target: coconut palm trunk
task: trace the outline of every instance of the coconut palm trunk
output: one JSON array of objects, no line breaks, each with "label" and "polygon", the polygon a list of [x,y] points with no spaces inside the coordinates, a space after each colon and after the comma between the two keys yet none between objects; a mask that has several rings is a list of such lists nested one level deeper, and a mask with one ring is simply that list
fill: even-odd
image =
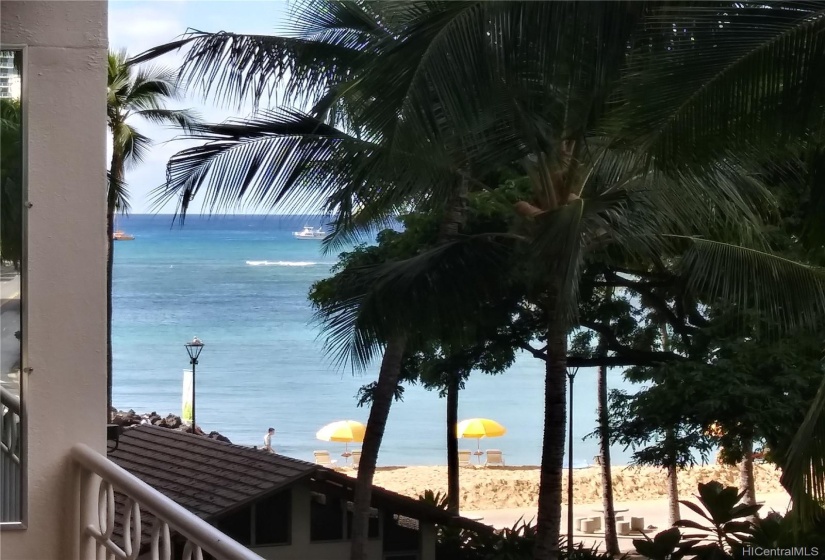
[{"label": "coconut palm trunk", "polygon": [[113,359],[112,336],[113,302],[114,225],[115,213],[117,209],[117,186],[122,181],[124,174],[124,159],[116,148],[112,155],[109,182],[107,194],[107,318],[107,422],[111,420],[113,401]]},{"label": "coconut palm trunk", "polygon": [[389,340],[383,356],[376,388],[374,393],[362,448],[362,452],[354,494],[354,505],[351,548],[350,560],[367,560],[367,549],[368,525],[373,481],[376,469],[378,453],[384,433],[388,416],[398,383],[407,337],[402,334],[393,337]]},{"label": "coconut palm trunk", "polygon": [[447,403],[447,442],[448,484],[448,511],[458,514],[460,509],[460,486],[457,430],[458,418],[459,390],[459,372],[452,372],[449,377],[446,397]]},{"label": "coconut palm trunk", "polygon": [[[672,527],[682,518],[682,514],[679,508],[679,470],[676,466],[675,461],[675,457],[671,457],[671,463],[667,467],[667,521],[668,527]],[[666,437],[672,439],[672,430],[669,430]]]},{"label": "coconut palm trunk", "polygon": [[757,503],[756,499],[753,456],[753,441],[749,438],[743,438],[742,445],[743,456],[742,460],[739,464],[740,482],[740,491],[745,491],[744,498],[744,504],[753,505]]},{"label": "coconut palm trunk", "polygon": [[561,522],[562,485],[566,419],[566,377],[567,335],[568,329],[557,291],[548,298],[547,358],[545,368],[545,407],[543,427],[544,437],[543,441],[537,519],[537,533],[534,555],[535,560],[557,560],[559,556],[559,542]]},{"label": "coconut palm trunk", "polygon": [[171,124],[187,130],[196,122],[195,115],[186,109],[165,109],[164,104],[178,98],[177,77],[173,71],[159,67],[144,69],[137,68],[129,60],[125,51],[110,52],[108,56],[107,107],[108,126],[112,140],[112,157],[110,165],[107,190],[107,417],[111,415],[113,374],[112,331],[113,303],[112,299],[114,248],[113,239],[115,213],[128,211],[128,193],[124,185],[125,173],[128,166],[142,161],[151,143],[150,139],[138,131],[131,123],[136,117],[158,124]]},{"label": "coconut palm trunk", "polygon": [[[676,434],[673,428],[666,429],[665,440],[669,444],[670,454],[666,459],[670,462],[666,467],[668,505],[668,525],[673,526],[681,519],[678,486],[678,469],[676,463],[677,459],[675,447]],[[663,352],[670,350],[669,335],[666,323],[660,324],[660,332]]]},{"label": "coconut palm trunk", "polygon": [[[362,450],[354,498],[354,509],[350,560],[367,560],[367,537],[372,486],[377,462],[377,458],[386,423],[398,383],[408,336],[404,333],[398,333],[389,340],[383,357],[378,380],[372,403]],[[458,234],[466,219],[468,187],[467,181],[463,178],[457,182],[448,205],[439,235],[439,243],[444,243]]]},{"label": "coconut palm trunk", "polygon": [[607,553],[617,555],[620,551],[616,529],[616,516],[613,495],[610,449],[610,438],[608,418],[607,379],[607,366],[599,366],[597,386],[598,392],[598,416],[600,455],[602,460],[601,467],[603,494],[603,507],[605,523],[605,545]]}]

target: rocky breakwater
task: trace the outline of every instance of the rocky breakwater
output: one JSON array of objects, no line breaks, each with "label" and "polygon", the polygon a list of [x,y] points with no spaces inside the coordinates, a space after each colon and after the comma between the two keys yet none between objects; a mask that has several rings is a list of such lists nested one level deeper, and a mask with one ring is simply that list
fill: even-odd
[{"label": "rocky breakwater", "polygon": [[[152,425],[184,432],[191,432],[191,426],[183,422],[180,416],[169,414],[164,417],[155,412],[145,413],[138,413],[133,410],[123,411],[119,411],[112,408],[112,423],[125,427],[136,425]],[[216,431],[206,433],[200,427],[196,427],[196,434],[227,443],[232,443],[229,439]]]}]

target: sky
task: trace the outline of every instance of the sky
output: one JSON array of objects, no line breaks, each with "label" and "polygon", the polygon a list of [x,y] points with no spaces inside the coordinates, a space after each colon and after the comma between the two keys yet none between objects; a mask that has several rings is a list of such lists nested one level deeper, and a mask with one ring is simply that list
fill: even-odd
[{"label": "sky", "polygon": [[[112,50],[126,49],[129,55],[135,55],[152,47],[174,40],[191,28],[208,32],[225,31],[248,34],[273,34],[283,29],[289,5],[286,0],[253,1],[195,0],[109,0],[109,45]],[[150,191],[164,182],[165,166],[170,156],[193,143],[174,139],[181,132],[137,120],[132,125],[153,140],[153,145],[143,163],[127,170],[126,179],[130,194],[130,213],[137,214],[158,212],[168,213],[174,211],[174,205],[170,204],[159,210],[153,206],[149,196]],[[230,117],[246,116],[251,108],[235,108],[217,107],[197,92],[186,92],[182,100],[173,107],[194,109],[204,121],[220,122]],[[158,60],[156,64],[175,68],[183,56],[170,54]],[[197,200],[193,202],[193,210],[197,212],[200,207]]]}]

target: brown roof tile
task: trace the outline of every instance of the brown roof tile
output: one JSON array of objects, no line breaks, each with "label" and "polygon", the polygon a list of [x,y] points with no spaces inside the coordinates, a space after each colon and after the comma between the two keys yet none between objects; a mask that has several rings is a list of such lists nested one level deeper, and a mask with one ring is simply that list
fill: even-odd
[{"label": "brown roof tile", "polygon": [[[120,437],[117,449],[108,453],[108,457],[118,465],[201,518],[210,520],[243,506],[302,479],[313,479],[321,484],[331,484],[344,488],[351,494],[356,479],[312,463],[276,454],[265,453],[252,448],[227,443],[192,434],[149,425],[137,425],[125,429]],[[489,526],[456,516],[414,499],[377,487],[373,487],[373,506],[389,506],[394,512],[438,523],[447,523],[477,530],[492,530]],[[124,511],[122,497],[118,496],[117,532],[122,535],[120,526]],[[144,531],[152,525],[144,522]]]},{"label": "brown roof tile", "polygon": [[116,450],[109,452],[109,459],[200,517],[208,519],[234,508],[241,504],[273,491],[301,478],[310,476],[316,472],[317,466],[311,463],[186,433],[154,426],[143,425],[125,428]]}]

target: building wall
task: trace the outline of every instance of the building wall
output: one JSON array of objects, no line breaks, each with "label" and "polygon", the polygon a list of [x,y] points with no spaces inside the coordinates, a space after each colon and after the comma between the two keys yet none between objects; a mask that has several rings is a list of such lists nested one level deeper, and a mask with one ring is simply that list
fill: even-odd
[{"label": "building wall", "polygon": [[[294,485],[292,492],[292,543],[288,546],[253,547],[252,550],[267,560],[336,560],[349,557],[350,541],[346,540],[332,542],[316,543],[310,542],[310,491],[306,486]],[[377,560],[382,558],[382,539],[369,540],[368,547],[368,558]]]},{"label": "building wall", "polygon": [[106,284],[105,280],[106,90],[107,2],[3,1],[0,7],[0,37],[4,46],[25,45],[23,102],[25,111],[29,209],[26,213],[27,255],[24,284],[24,367],[33,368],[23,381],[27,483],[26,529],[3,531],[0,547],[0,557],[21,560],[59,560],[71,558],[77,528],[69,521],[76,506],[74,474],[68,453],[80,441],[105,454],[106,396]]},{"label": "building wall", "polygon": [[435,560],[436,556],[436,551],[437,529],[434,525],[421,522],[421,555],[420,560]]}]

